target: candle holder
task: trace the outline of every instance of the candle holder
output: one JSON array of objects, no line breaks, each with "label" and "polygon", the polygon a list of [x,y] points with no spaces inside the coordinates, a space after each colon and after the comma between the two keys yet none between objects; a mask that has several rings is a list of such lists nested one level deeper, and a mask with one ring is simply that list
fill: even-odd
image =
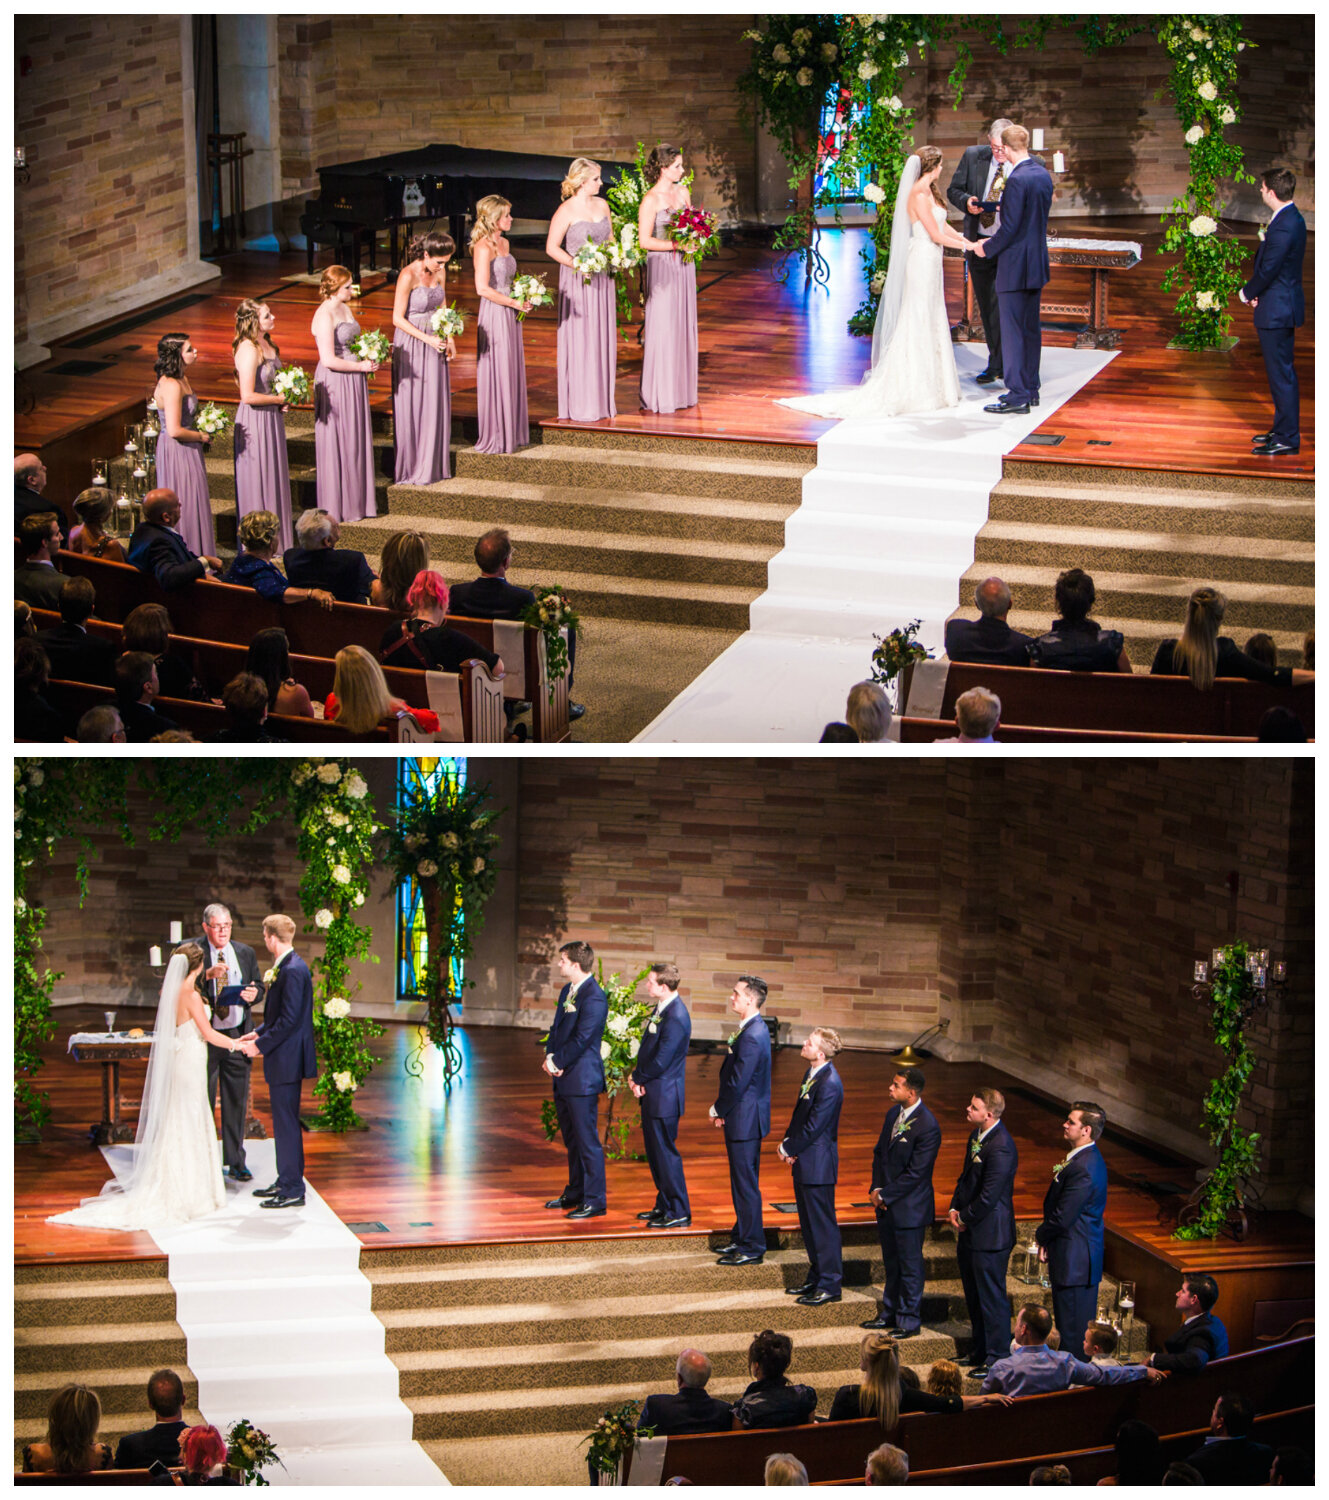
[{"label": "candle holder", "polygon": [[118,538],[131,536],[135,525],[131,497],[123,491],[117,495],[113,515],[114,534]]},{"label": "candle holder", "polygon": [[15,162],[16,182],[26,186],[30,181],[30,171],[28,167],[26,148],[15,145]]},{"label": "candle holder", "polygon": [[1023,1270],[1017,1274],[1017,1279],[1026,1285],[1037,1286],[1042,1284],[1042,1265],[1039,1258],[1039,1247],[1036,1241],[1031,1238],[1024,1248],[1023,1255]]},{"label": "candle holder", "polygon": [[1120,1312],[1123,1332],[1129,1330],[1134,1316],[1136,1287],[1133,1281],[1121,1281],[1118,1288],[1117,1306]]},{"label": "candle holder", "polygon": [[110,472],[109,460],[105,458],[93,458],[92,466],[91,484],[96,487],[106,487],[108,483]]}]

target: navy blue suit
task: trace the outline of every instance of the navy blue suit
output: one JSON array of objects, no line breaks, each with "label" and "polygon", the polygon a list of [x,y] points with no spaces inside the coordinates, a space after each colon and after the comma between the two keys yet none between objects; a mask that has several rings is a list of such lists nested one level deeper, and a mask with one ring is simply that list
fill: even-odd
[{"label": "navy blue suit", "polygon": [[1082,1349],[1086,1325],[1095,1317],[1098,1285],[1102,1274],[1104,1254],[1104,1217],[1108,1180],[1107,1167],[1096,1145],[1090,1144],[1064,1165],[1045,1193],[1044,1218],[1034,1233],[1038,1244],[1047,1250],[1055,1319],[1063,1349],[1073,1354]]},{"label": "navy blue suit", "polygon": [[998,1120],[974,1154],[979,1131],[972,1132],[966,1147],[965,1165],[952,1196],[950,1208],[957,1211],[964,1227],[957,1236],[959,1268],[972,1329],[971,1358],[975,1364],[985,1364],[1008,1355],[1011,1336],[1011,1307],[1006,1281],[1010,1253],[1016,1241],[1013,1186],[1018,1166],[1018,1151],[1006,1127]]},{"label": "navy blue suit", "polygon": [[743,1254],[764,1254],[765,1246],[759,1178],[761,1141],[770,1130],[771,1050],[769,1033],[760,1012],[738,1032],[720,1071],[720,1092],[714,1106],[715,1115],[723,1120],[732,1196],[735,1210],[734,1243]]},{"label": "navy blue suit", "polygon": [[293,586],[326,589],[340,602],[368,604],[374,576],[363,553],[352,549],[320,548],[308,550],[298,546],[286,550],[282,556],[288,582]]},{"label": "navy blue suit", "polygon": [[808,1279],[814,1291],[840,1292],[842,1280],[842,1250],[835,1209],[835,1189],[838,1178],[838,1124],[844,1097],[843,1083],[830,1061],[817,1074],[807,1094],[798,1099],[782,1144],[785,1154],[794,1158],[792,1176],[801,1231],[810,1266]]},{"label": "navy blue suit", "polygon": [[161,588],[168,591],[180,588],[197,579],[204,577],[207,571],[205,564],[191,552],[179,534],[170,528],[142,520],[133,531],[127,552],[127,562],[153,577]]},{"label": "navy blue suit", "polygon": [[1048,215],[1053,194],[1052,178],[1043,166],[1030,157],[1012,168],[1001,201],[1001,224],[984,245],[985,256],[999,256],[996,278],[1004,378],[1012,402],[1025,403],[1038,396],[1040,387],[1041,330],[1040,317],[1041,289],[1051,277],[1047,240]]},{"label": "navy blue suit", "polygon": [[301,1197],[304,1193],[304,1154],[299,1112],[303,1080],[318,1074],[313,1019],[313,987],[309,966],[292,950],[281,961],[266,995],[264,1021],[257,1034],[256,1045],[263,1058],[264,1075],[269,1091],[273,1119],[278,1197]]},{"label": "navy blue suit", "polygon": [[880,1189],[885,1207],[876,1209],[877,1224],[885,1271],[881,1314],[904,1332],[916,1332],[921,1325],[921,1310],[925,1273],[922,1246],[936,1214],[932,1175],[941,1140],[941,1130],[927,1106],[920,1101],[909,1117],[903,1134],[893,1137],[893,1129],[903,1107],[897,1103],[888,1110],[873,1157],[872,1189]]},{"label": "navy blue suit", "polygon": [[600,1049],[608,1013],[608,1000],[594,976],[588,976],[577,989],[572,1013],[563,1008],[572,986],[564,985],[546,1044],[546,1054],[562,1074],[552,1079],[557,1120],[568,1154],[569,1182],[562,1196],[569,1206],[588,1206],[602,1211],[606,1206],[605,1160],[598,1128],[598,1099],[607,1087]]},{"label": "navy blue suit", "polygon": [[650,1021],[643,1033],[632,1081],[647,1090],[640,1100],[642,1126],[647,1158],[657,1193],[654,1209],[668,1220],[691,1215],[682,1161],[676,1145],[679,1120],[684,1111],[685,1071],[691,1032],[691,1016],[676,993],[662,1012]]},{"label": "navy blue suit", "polygon": [[1294,330],[1306,321],[1302,277],[1307,234],[1305,220],[1292,201],[1277,211],[1258,250],[1250,279],[1241,289],[1246,300],[1258,299],[1259,305],[1253,309],[1253,320],[1258,334],[1275,411],[1271,433],[1276,441],[1299,445],[1299,385],[1294,363]]}]

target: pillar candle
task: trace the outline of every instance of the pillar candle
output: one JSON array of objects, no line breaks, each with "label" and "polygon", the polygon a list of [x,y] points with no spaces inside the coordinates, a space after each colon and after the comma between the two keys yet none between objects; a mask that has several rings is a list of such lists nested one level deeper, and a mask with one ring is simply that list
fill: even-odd
[{"label": "pillar candle", "polygon": [[158,946],[150,946],[149,961],[151,967],[160,967],[162,964],[162,949]]},{"label": "pillar candle", "polygon": [[170,925],[170,939],[172,943],[177,944],[183,942],[183,927],[181,921],[172,921]]}]

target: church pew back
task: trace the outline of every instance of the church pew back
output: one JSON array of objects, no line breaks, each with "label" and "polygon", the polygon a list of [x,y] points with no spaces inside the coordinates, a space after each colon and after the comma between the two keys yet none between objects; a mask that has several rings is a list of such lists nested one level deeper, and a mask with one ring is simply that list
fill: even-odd
[{"label": "church pew back", "polygon": [[[1237,737],[1191,734],[1167,734],[1138,731],[1116,731],[1068,728],[1002,722],[993,735],[997,743],[1130,743],[1135,742],[1248,744],[1255,743],[1254,737]],[[954,719],[929,719],[905,717],[899,720],[901,743],[925,743],[954,739],[958,732]]]}]

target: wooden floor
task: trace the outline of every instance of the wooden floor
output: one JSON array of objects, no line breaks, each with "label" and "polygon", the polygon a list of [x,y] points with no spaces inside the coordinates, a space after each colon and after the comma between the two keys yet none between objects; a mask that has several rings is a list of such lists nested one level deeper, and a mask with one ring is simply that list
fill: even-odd
[{"label": "wooden floor", "polygon": [[[392,1025],[374,1048],[378,1065],[356,1100],[370,1130],[341,1136],[307,1134],[306,1177],[345,1223],[381,1222],[384,1231],[356,1231],[366,1247],[640,1235],[636,1211],[653,1206],[654,1192],[644,1160],[609,1163],[607,1217],[574,1225],[542,1205],[565,1186],[565,1152],[542,1138],[539,1109],[546,1093],[535,1031],[483,1029],[461,1034],[466,1063],[462,1081],[445,1097],[433,1054],[422,1082],[406,1078],[403,1063],[419,1034],[414,1026]],[[53,1113],[41,1145],[15,1148],[15,1255],[17,1264],[161,1258],[149,1236],[47,1225],[44,1218],[96,1193],[109,1175],[100,1152],[88,1144],[88,1128],[100,1117],[100,1068],[70,1062],[65,1050],[71,1032],[99,1021],[99,1011],[61,1009],[39,1081],[51,1096]],[[962,1115],[974,1088],[993,1083],[1007,1093],[1006,1119],[1021,1152],[1015,1208],[1019,1218],[1038,1217],[1053,1164],[1064,1155],[1060,1127],[1065,1109],[978,1065],[929,1062],[927,1100],[943,1127],[943,1145],[935,1173],[938,1214],[945,1214],[969,1129]],[[1109,1224],[1163,1247],[1180,1197],[1193,1181],[1194,1164],[1112,1137],[1103,1146],[1110,1171]],[[847,1090],[839,1137],[841,1163],[837,1210],[842,1223],[871,1222],[867,1200],[872,1153],[889,1100],[885,1090],[895,1067],[884,1053],[848,1052],[837,1062]],[[680,1133],[693,1212],[693,1230],[733,1227],[723,1140],[706,1116],[717,1089],[720,1057],[693,1055],[687,1066],[687,1107]],[[791,1113],[804,1063],[792,1046],[774,1057],[772,1133],[763,1145],[762,1183],[767,1227],[796,1227],[796,1215],[773,1211],[771,1203],[793,1203],[790,1177],[774,1153]],[[1310,1221],[1280,1214],[1264,1220],[1241,1254],[1312,1254]],[[125,1065],[125,1100],[135,1111],[144,1065]],[[626,1099],[633,1151],[641,1149],[636,1102]],[[256,1069],[255,1095],[259,1117],[269,1124],[266,1092]],[[151,1024],[150,1014],[123,1011],[119,1025]]]},{"label": "wooden floor", "polygon": [[[1166,350],[1175,329],[1170,310],[1173,298],[1158,287],[1168,260],[1156,253],[1161,238],[1155,218],[1057,221],[1058,234],[1139,239],[1145,251],[1141,265],[1112,277],[1111,320],[1123,333],[1120,357],[1038,430],[1065,436],[1058,447],[1020,446],[1014,455],[1054,464],[1088,464],[1212,474],[1267,474],[1311,480],[1314,472],[1313,288],[1307,285],[1307,326],[1297,334],[1304,424],[1300,456],[1271,462],[1250,456],[1250,436],[1269,426],[1270,407],[1257,338],[1244,308],[1234,321],[1240,344],[1228,354],[1190,354]],[[634,334],[619,346],[616,420],[600,426],[670,435],[809,444],[833,424],[774,405],[775,399],[857,382],[867,364],[868,342],[847,336],[844,322],[861,297],[859,254],[867,231],[847,228],[822,237],[831,270],[830,289],[806,289],[797,273],[783,286],[772,277],[779,260],[770,250],[739,246],[704,264],[699,276],[700,400],[697,408],[663,417],[638,410],[641,349]],[[94,423],[150,393],[156,340],[170,329],[187,330],[203,354],[192,381],[202,397],[234,398],[231,349],[234,305],[244,295],[267,301],[278,318],[275,334],[284,358],[312,370],[317,358],[309,326],[318,298],[315,287],[282,279],[305,270],[302,254],[244,253],[223,259],[221,281],[207,284],[191,305],[134,317],[63,340],[50,361],[20,375],[15,450],[74,444]],[[531,416],[534,422],[557,423],[555,320],[550,312],[537,312],[524,325]],[[451,373],[455,416],[475,420],[475,349],[472,320]],[[366,272],[356,312],[363,326],[391,329],[392,281]],[[449,278],[449,295],[473,321],[477,299],[466,261]],[[1049,295],[1087,297],[1088,272],[1056,270]],[[522,270],[556,270],[535,244],[516,246]],[[960,264],[946,262],[946,285],[952,321],[960,312]],[[390,375],[383,370],[371,386],[371,400],[382,409],[390,405]],[[1070,345],[1071,334],[1048,331],[1045,344]],[[1254,227],[1242,226],[1242,237],[1254,247]],[[86,460],[100,455],[90,436]]]}]

